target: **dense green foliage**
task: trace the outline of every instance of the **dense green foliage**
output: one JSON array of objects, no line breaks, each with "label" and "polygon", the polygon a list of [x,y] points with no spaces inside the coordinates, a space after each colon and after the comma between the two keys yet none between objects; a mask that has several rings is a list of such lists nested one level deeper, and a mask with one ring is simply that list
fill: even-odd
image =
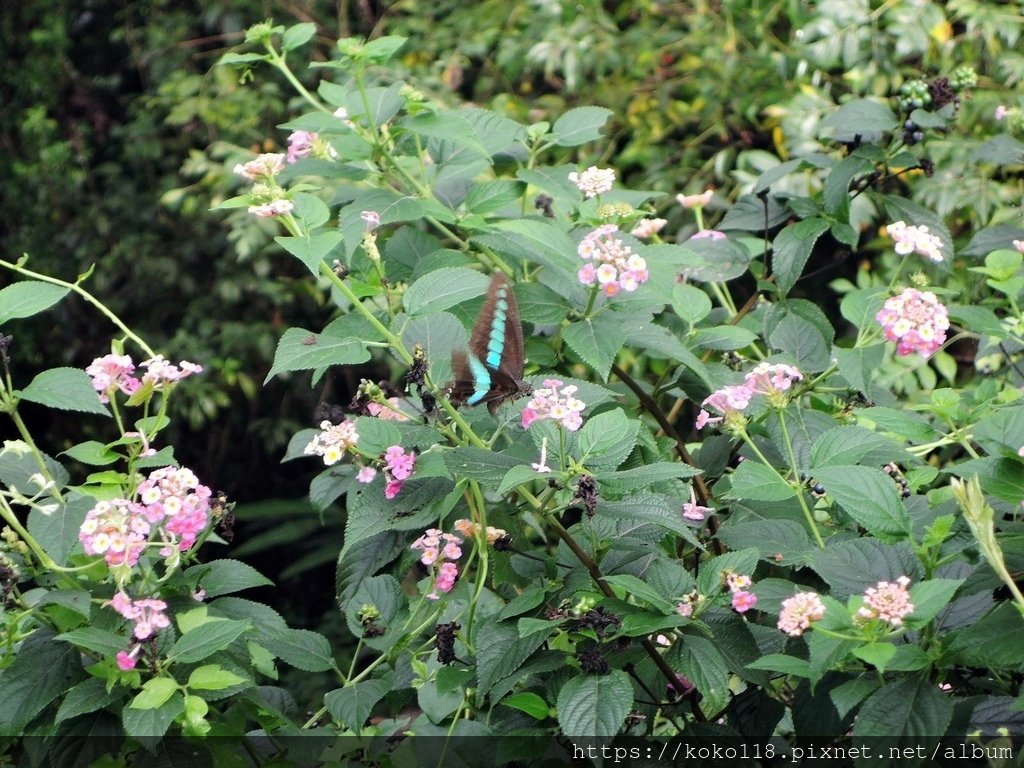
[{"label": "dense green foliage", "polygon": [[[0,452],[7,649],[0,678],[0,734],[53,733],[56,751],[90,730],[109,734],[104,747],[137,762],[148,737],[278,733],[496,735],[510,738],[486,764],[536,758],[554,736],[768,742],[780,748],[853,736],[995,744],[1020,735],[1020,531],[1024,439],[1021,185],[1020,18],[996,3],[902,4],[619,4],[402,6],[385,10],[372,41],[326,34],[322,25],[258,26],[207,75],[193,60],[161,60],[158,95],[127,103],[120,141],[150,172],[107,158],[98,132],[77,145],[42,103],[7,134],[27,148],[15,178],[69,177],[74,147],[89,147],[88,170],[75,184],[42,183],[3,244],[33,257],[3,256],[4,272],[21,280],[0,293],[0,322],[18,332],[1,400],[20,435]],[[491,273],[512,284],[526,337],[528,396],[489,410],[450,403],[453,360],[471,341]],[[113,349],[153,355],[150,343],[206,365],[202,376],[105,388],[77,370],[108,350],[102,326],[54,355],[51,313],[103,316],[121,331]],[[154,469],[177,460],[253,503],[248,539],[218,551],[232,509],[214,494],[195,543],[148,495]],[[233,594],[268,582],[243,560],[265,551],[307,595],[325,589],[298,576],[335,558],[337,606],[316,632],[293,629],[269,607]],[[145,505],[152,548],[124,564],[90,524],[117,526],[101,499]],[[293,479],[322,460],[304,505],[274,502],[295,486],[253,474],[229,436],[248,428]],[[89,199],[101,204],[62,242],[36,223]],[[165,600],[170,625],[144,629],[119,594]],[[67,413],[35,440],[20,414],[43,406]],[[375,743],[350,748],[366,764],[389,764]],[[127,200],[160,195],[148,225]],[[182,30],[168,23],[149,30],[145,51]],[[71,36],[56,19],[39,35],[67,43]],[[173,429],[166,415],[190,420],[195,438]],[[634,227],[659,215],[666,219],[655,233]],[[97,261],[83,293],[75,276]],[[230,30],[226,11],[203,21]]]}]

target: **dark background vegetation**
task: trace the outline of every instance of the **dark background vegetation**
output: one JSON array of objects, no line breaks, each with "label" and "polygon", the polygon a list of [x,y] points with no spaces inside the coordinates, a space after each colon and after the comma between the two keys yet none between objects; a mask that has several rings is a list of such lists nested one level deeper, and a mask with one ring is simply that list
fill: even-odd
[{"label": "dark background vegetation", "polygon": [[[684,221],[670,195],[714,186],[726,197],[791,152],[804,151],[814,134],[798,128],[847,93],[890,95],[905,78],[940,74],[969,63],[981,73],[980,96],[963,106],[965,134],[1020,82],[1024,59],[1015,50],[1021,26],[1012,4],[959,1],[940,11],[925,4],[921,19],[870,15],[879,3],[715,2],[399,2],[170,2],[130,2],[21,0],[0,9],[0,212],[0,250],[7,261],[29,253],[31,269],[69,279],[97,265],[86,285],[143,337],[173,360],[200,361],[208,371],[179,390],[171,441],[181,462],[240,504],[236,554],[265,571],[279,586],[262,596],[300,627],[335,622],[333,570],[343,523],[340,510],[317,515],[303,498],[317,466],[308,461],[279,463],[291,434],[311,423],[319,401],[347,403],[360,376],[380,379],[388,371],[371,367],[311,389],[307,375],[281,376],[264,384],[278,336],[286,327],[322,327],[330,312],[294,259],[280,257],[271,223],[209,210],[237,187],[229,168],[248,151],[281,150],[287,133],[275,127],[303,109],[286,85],[265,69],[243,84],[233,69],[213,66],[221,55],[242,42],[245,27],[269,17],[282,24],[313,20],[321,31],[304,54],[327,60],[337,36],[401,33],[411,39],[399,58],[403,76],[429,97],[450,104],[471,100],[524,121],[555,118],[571,105],[609,106],[615,114],[607,141],[582,160],[616,167],[634,188],[662,190],[671,233]],[[15,379],[23,385],[39,370],[59,365],[82,367],[106,352],[112,328],[80,301],[69,299],[40,321],[13,324]],[[958,213],[963,226],[992,223],[1012,185],[977,191],[918,178],[914,196],[943,214]],[[83,439],[110,439],[112,424],[68,416],[26,409],[39,442],[54,454]],[[857,262],[822,251],[815,284],[856,273]],[[936,157],[953,156],[959,147],[946,140],[935,145]]]}]

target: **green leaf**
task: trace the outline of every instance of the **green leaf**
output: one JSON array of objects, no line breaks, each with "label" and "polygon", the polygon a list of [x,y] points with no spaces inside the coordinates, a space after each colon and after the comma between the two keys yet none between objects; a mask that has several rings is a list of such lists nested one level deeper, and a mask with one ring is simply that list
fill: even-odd
[{"label": "green leaf", "polygon": [[757,335],[745,328],[729,325],[722,325],[709,328],[698,329],[694,335],[692,343],[698,348],[725,351],[742,349],[748,346],[757,339]]},{"label": "green leaf", "polygon": [[[145,691],[137,696],[130,706],[123,709],[121,715],[124,728],[127,735],[137,739],[158,739],[164,736],[172,723],[185,709],[184,698],[181,693],[172,688],[166,700],[159,705],[151,707],[136,707],[136,701],[147,695]],[[166,680],[166,678],[159,678],[156,680]]]},{"label": "green leaf", "polygon": [[443,268],[428,273],[409,286],[404,297],[404,304],[410,315],[423,315],[443,311],[470,299],[480,296],[486,292],[489,284],[489,278],[473,270],[462,268]]},{"label": "green leaf", "polygon": [[388,682],[382,679],[369,679],[344,688],[336,689],[326,694],[324,702],[333,718],[352,730],[358,732],[362,727],[376,703],[382,699],[390,690]]},{"label": "green leaf", "polygon": [[692,527],[687,525],[682,519],[680,506],[677,500],[670,501],[666,496],[642,492],[630,495],[627,499],[611,502],[602,499],[599,504],[600,515],[604,518],[656,525],[695,543]]},{"label": "green leaf", "polygon": [[26,388],[19,393],[20,399],[53,408],[109,416],[107,408],[100,401],[98,393],[93,387],[90,377],[82,370],[74,368],[54,368],[38,374]]},{"label": "green leaf", "polygon": [[534,481],[545,477],[532,467],[525,465],[512,466],[507,472],[506,472],[497,488],[497,494],[503,495],[525,483]]},{"label": "green leaf", "polygon": [[620,588],[620,599],[626,599],[631,596],[638,598],[649,605],[667,614],[672,613],[675,609],[674,604],[656,590],[637,577],[629,574],[619,574],[617,575],[605,575],[604,580],[611,585]]},{"label": "green leaf", "polygon": [[555,137],[555,142],[558,146],[569,147],[578,146],[600,138],[602,129],[609,118],[613,114],[611,110],[601,107],[588,106],[571,109],[560,117],[554,124],[551,131]]},{"label": "green leaf", "polygon": [[464,203],[467,209],[474,214],[481,215],[497,212],[509,205],[519,202],[527,186],[521,182],[507,179],[500,179],[485,182],[474,185],[467,194]]},{"label": "green leaf", "polygon": [[41,281],[33,281],[29,280],[12,284],[0,290],[0,325],[14,319],[29,317],[45,310],[57,303],[70,291],[66,288]]},{"label": "green leaf", "polygon": [[28,530],[48,555],[60,566],[67,565],[69,556],[78,542],[79,529],[86,516],[96,503],[92,497],[69,495],[64,503],[58,506],[54,511],[47,513],[38,508],[33,508],[28,517]]},{"label": "green leaf", "polygon": [[117,462],[122,457],[102,443],[90,440],[73,446],[65,451],[60,455],[65,455],[78,462],[92,466],[105,466]]},{"label": "green leaf", "polygon": [[486,695],[496,682],[511,675],[522,666],[525,662],[547,639],[547,632],[540,632],[521,639],[516,624],[510,622],[495,622],[482,625],[476,633],[475,644],[477,650],[476,667],[480,695]]},{"label": "green leaf", "polygon": [[371,358],[364,342],[372,339],[358,335],[358,330],[365,321],[354,316],[345,316],[327,326],[321,334],[315,334],[300,328],[289,328],[278,342],[272,367],[266,378],[265,383],[277,373],[327,367],[333,365],[352,365],[365,362]]},{"label": "green leaf", "polygon": [[388,35],[376,38],[366,43],[362,48],[361,55],[368,60],[376,64],[383,64],[390,60],[404,45],[408,38],[400,35]]},{"label": "green leaf", "polygon": [[910,599],[914,607],[914,612],[904,620],[908,627],[915,628],[923,627],[950,603],[956,590],[964,583],[964,579],[949,579],[937,578],[915,584],[910,588]]},{"label": "green leaf", "polygon": [[880,673],[884,673],[889,662],[896,653],[896,647],[890,643],[884,642],[876,642],[861,646],[853,650],[853,654],[859,658],[877,668]]},{"label": "green leaf", "polygon": [[893,581],[903,575],[914,577],[919,566],[915,555],[907,544],[889,545],[872,538],[860,538],[830,544],[826,549],[814,552],[809,565],[832,587],[832,596],[843,601],[850,595],[862,593],[866,588],[875,586],[880,581]]},{"label": "green leaf", "polygon": [[493,223],[491,232],[474,238],[474,242],[489,246],[505,255],[526,260],[551,269],[557,275],[577,286],[576,273],[580,260],[576,253],[576,245],[559,225],[547,219],[510,219]]},{"label": "green leaf", "polygon": [[222,619],[212,619],[185,632],[175,643],[168,655],[179,663],[190,663],[199,661],[226,647],[250,628],[250,624],[245,621],[237,621]]},{"label": "green leaf", "polygon": [[160,707],[171,698],[171,696],[179,690],[178,684],[174,679],[167,677],[157,677],[146,681],[141,692],[137,694],[129,706],[133,709],[155,709]]},{"label": "green leaf", "polygon": [[267,650],[286,663],[296,668],[309,672],[320,672],[336,668],[329,641],[321,634],[307,630],[290,629],[272,638],[266,639],[263,644]]},{"label": "green leaf", "polygon": [[815,468],[857,463],[872,451],[889,449],[896,453],[895,446],[887,439],[882,436],[858,426],[849,425],[835,428],[819,436],[815,441],[811,449],[810,468]]},{"label": "green leaf", "polygon": [[558,719],[562,732],[569,737],[612,737],[618,733],[633,704],[634,696],[632,685],[626,673],[616,668],[606,675],[582,675],[572,678],[561,687],[557,700]]},{"label": "green leaf", "polygon": [[490,154],[477,138],[472,126],[464,117],[454,111],[441,111],[434,113],[426,113],[404,119],[398,124],[399,128],[422,137],[444,140],[457,144],[470,150],[481,157],[486,157]]},{"label": "green leaf", "polygon": [[874,164],[865,158],[853,154],[843,159],[828,172],[823,191],[823,201],[825,209],[828,213],[842,221],[847,221],[849,217],[849,209],[850,201],[849,190],[851,182],[858,176],[870,172],[874,169]]},{"label": "green leaf", "polygon": [[88,626],[58,635],[55,639],[72,644],[77,648],[85,649],[101,656],[114,656],[119,652],[125,649],[125,638],[121,635],[92,626]]},{"label": "green leaf", "polygon": [[293,25],[287,28],[282,35],[282,50],[289,51],[296,49],[310,40],[316,32],[316,24],[308,22]]},{"label": "green leaf", "polygon": [[614,317],[614,313],[606,312],[592,318],[587,318],[572,323],[562,331],[563,338],[568,345],[586,364],[592,368],[602,381],[606,381],[617,354],[626,341],[626,334],[620,321]]},{"label": "green leaf", "polygon": [[826,338],[813,322],[795,313],[787,312],[768,335],[768,340],[772,348],[788,355],[803,372],[820,372],[828,368],[831,363],[831,338]]},{"label": "green leaf", "polygon": [[952,635],[941,660],[945,664],[958,664],[970,667],[983,667],[989,669],[1019,670],[1024,661],[1024,644],[1020,641],[1024,620],[1018,610],[1010,603],[1003,603],[974,623]]},{"label": "green leaf", "polygon": [[444,452],[444,461],[449,470],[458,477],[466,477],[496,487],[511,469],[518,467],[530,468],[526,461],[505,454],[471,446],[454,448],[453,450]]},{"label": "green leaf", "polygon": [[873,379],[882,362],[886,344],[881,343],[863,347],[848,349],[833,347],[833,354],[836,359],[840,374],[847,380],[851,387],[863,393],[870,398],[874,390]]},{"label": "green leaf", "polygon": [[92,677],[72,687],[65,695],[55,716],[55,723],[58,724],[66,720],[101,709],[105,707],[120,697],[121,693],[115,690],[110,692],[106,691],[106,680]]},{"label": "green leaf", "polygon": [[189,689],[204,690],[220,690],[246,682],[245,679],[215,664],[200,666],[191,672],[188,683]]},{"label": "green leaf", "polygon": [[273,585],[272,581],[268,579],[251,566],[240,561],[228,559],[222,559],[189,568],[185,573],[186,578],[197,578],[197,584],[205,590],[208,599],[254,587]]},{"label": "green leaf", "polygon": [[811,218],[786,227],[776,236],[773,242],[772,267],[780,293],[784,296],[791,290],[800,276],[817,240],[831,226],[827,219],[820,218]]},{"label": "green leaf", "polygon": [[794,520],[778,519],[749,519],[739,523],[724,526],[719,530],[718,537],[731,549],[744,549],[752,547],[758,550],[762,559],[780,566],[796,565],[803,564],[812,551],[812,545],[804,524]]},{"label": "green leaf", "polygon": [[821,129],[834,128],[834,136],[841,141],[859,134],[872,134],[891,130],[897,127],[897,119],[889,106],[883,102],[865,99],[857,99],[845,103],[823,120],[820,125]]},{"label": "green leaf", "polygon": [[909,535],[911,528],[910,516],[900,498],[893,479],[880,470],[868,467],[849,465],[815,469],[815,479],[824,486],[829,497],[843,508],[846,513],[871,533],[880,539],[892,541]]},{"label": "green leaf", "polygon": [[723,587],[724,581],[723,575],[727,571],[734,571],[741,574],[752,574],[757,564],[759,553],[754,547],[742,550],[728,552],[702,564],[697,579],[697,588],[700,593],[706,595],[715,594]]},{"label": "green leaf", "polygon": [[696,286],[681,283],[674,286],[672,292],[672,307],[676,314],[690,325],[693,326],[708,315],[712,309],[712,302],[705,292]]},{"label": "green leaf", "polygon": [[315,277],[320,277],[320,265],[342,244],[343,238],[339,231],[330,231],[298,236],[275,236],[275,242],[302,262]]},{"label": "green leaf", "polygon": [[617,495],[630,491],[649,487],[656,483],[672,480],[687,478],[700,474],[700,470],[680,462],[657,462],[625,470],[608,472],[599,472],[595,476],[604,490],[613,490]]},{"label": "green leaf", "polygon": [[845,718],[847,714],[870,694],[878,688],[880,684],[877,680],[862,678],[857,678],[842,684],[830,690],[829,695],[840,717]]},{"label": "green leaf", "polygon": [[529,692],[524,692],[505,697],[500,702],[500,704],[516,709],[525,713],[536,720],[544,720],[548,717],[549,711],[549,707],[546,701],[535,693]]},{"label": "green leaf", "polygon": [[796,493],[791,485],[779,476],[775,470],[761,463],[751,460],[742,461],[731,477],[731,487],[727,495],[731,498],[758,501],[782,501],[795,497]]},{"label": "green leaf", "polygon": [[761,670],[807,678],[811,676],[809,662],[805,659],[779,654],[768,654],[747,665],[746,669]]},{"label": "green leaf", "polygon": [[601,468],[612,469],[620,465],[633,450],[639,432],[640,422],[634,419],[629,419],[621,409],[599,414],[588,419],[579,433],[580,460],[588,469],[597,470]]},{"label": "green leaf", "polygon": [[671,650],[676,654],[676,661],[672,666],[693,683],[702,696],[700,707],[705,714],[721,711],[730,699],[729,682],[731,674],[724,657],[713,641],[703,637],[692,635],[686,635],[681,643],[677,643]]},{"label": "green leaf", "polygon": [[37,630],[23,644],[8,667],[0,672],[0,701],[4,702],[0,709],[0,736],[19,736],[26,725],[30,722],[73,683],[82,674],[77,650],[72,646],[52,642],[53,634],[48,630]]},{"label": "green leaf", "polygon": [[87,619],[90,617],[91,611],[90,593],[86,590],[64,588],[51,590],[42,595],[38,600],[31,604],[34,609],[38,609],[48,605],[59,605]]},{"label": "green leaf", "polygon": [[904,679],[889,683],[868,698],[860,707],[853,729],[853,737],[884,737],[902,745],[915,746],[927,737],[943,737],[953,715],[953,701],[940,691],[934,683],[925,677]]}]

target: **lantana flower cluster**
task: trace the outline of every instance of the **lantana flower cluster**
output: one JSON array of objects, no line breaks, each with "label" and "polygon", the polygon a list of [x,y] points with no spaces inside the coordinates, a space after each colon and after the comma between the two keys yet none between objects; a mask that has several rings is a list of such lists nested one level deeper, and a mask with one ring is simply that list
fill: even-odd
[{"label": "lantana flower cluster", "polygon": [[617,225],[607,224],[597,228],[585,236],[578,246],[578,253],[581,258],[589,261],[578,272],[578,278],[581,284],[591,286],[597,283],[606,296],[614,296],[622,290],[633,292],[650,278],[645,259],[635,253],[625,244],[613,235],[618,231]]},{"label": "lantana flower cluster", "polygon": [[569,180],[588,198],[592,198],[612,190],[616,177],[615,169],[601,169],[593,165],[581,173],[573,172],[568,175]]},{"label": "lantana flower cluster", "polygon": [[[714,392],[704,400],[695,425],[698,431],[707,425],[716,425],[733,418],[744,411],[756,395],[764,395],[772,407],[784,408],[793,384],[803,380],[802,374],[796,367],[786,364],[775,364],[763,362],[747,373],[743,384],[725,386]],[[707,408],[711,408],[722,415],[715,417],[711,416]]]},{"label": "lantana flower cluster", "polygon": [[695,492],[691,484],[690,493],[690,501],[683,504],[682,509],[682,514],[683,518],[691,521],[700,522],[704,521],[707,515],[713,514],[714,510],[710,507],[702,506],[697,503]]},{"label": "lantana flower cluster", "polygon": [[238,164],[233,168],[234,173],[254,183],[250,191],[250,197],[253,203],[248,209],[249,213],[261,218],[275,217],[290,213],[294,208],[292,201],[287,199],[286,192],[276,181],[275,177],[284,170],[286,154],[281,153],[265,153],[244,164]]},{"label": "lantana flower cluster", "polygon": [[152,598],[133,600],[123,591],[118,591],[109,603],[111,607],[126,619],[134,622],[133,635],[137,640],[146,640],[155,635],[157,631],[170,625],[170,621],[166,614],[167,604],[161,600]]},{"label": "lantana flower cluster", "polygon": [[811,592],[800,592],[782,601],[781,608],[777,625],[780,630],[793,637],[799,636],[810,627],[811,623],[822,619],[825,612],[825,606],[817,593]]},{"label": "lantana flower cluster", "polygon": [[145,384],[150,384],[156,390],[163,390],[169,385],[203,371],[202,366],[186,361],[181,361],[176,367],[159,354],[142,362],[139,367],[147,369],[141,378],[135,377],[136,366],[129,355],[110,354],[103,357],[97,358],[85,369],[91,380],[94,389],[98,392],[101,402],[108,403],[111,394],[118,391],[130,396]]},{"label": "lantana flower cluster", "polygon": [[430,528],[411,545],[412,549],[421,550],[420,562],[432,569],[434,581],[432,591],[426,595],[427,599],[435,600],[439,599],[439,593],[447,593],[452,589],[458,576],[458,566],[455,561],[462,556],[461,539],[453,534],[447,534],[439,529]]},{"label": "lantana flower cluster", "polygon": [[897,343],[897,353],[902,356],[917,353],[923,357],[929,357],[941,348],[946,339],[946,332],[950,325],[947,308],[940,303],[934,293],[921,291],[914,288],[906,288],[899,294],[887,300],[874,319],[883,326],[884,334],[888,340]]},{"label": "lantana flower cluster", "polygon": [[903,626],[903,619],[915,611],[915,605],[911,603],[908,588],[910,580],[906,575],[898,577],[894,582],[881,581],[874,587],[866,589],[864,596],[864,603],[857,613],[858,618],[866,621],[880,619],[897,628]]},{"label": "lantana flower cluster", "polygon": [[555,419],[568,431],[577,431],[582,425],[582,412],[586,407],[585,403],[574,396],[578,388],[573,385],[563,387],[563,381],[556,379],[548,379],[543,382],[543,387],[534,390],[533,396],[522,413],[522,425],[525,430],[535,421],[546,418]]},{"label": "lantana flower cluster", "polygon": [[753,584],[750,576],[740,574],[733,572],[726,572],[726,585],[731,593],[731,602],[733,609],[740,613],[743,613],[755,607],[757,602],[757,596],[747,589]]},{"label": "lantana flower cluster", "polygon": [[339,462],[344,456],[346,452],[355,448],[359,439],[355,422],[345,419],[339,424],[334,424],[328,420],[322,421],[320,425],[321,432],[317,433],[304,449],[304,455],[317,455],[322,457],[325,465],[331,466]]},{"label": "lantana flower cluster", "polygon": [[176,551],[187,551],[208,524],[211,492],[208,487],[199,483],[194,473],[186,468],[165,467],[154,471],[138,488],[138,501],[124,499],[100,500],[87,514],[79,530],[79,539],[87,555],[103,555],[108,565],[134,567],[155,533],[163,545],[160,550],[162,557],[171,557]]},{"label": "lantana flower cluster", "polygon": [[287,162],[291,164],[304,157],[311,156],[329,159],[337,158],[337,153],[326,140],[322,139],[318,133],[298,130],[291,133],[288,138]]},{"label": "lantana flower cluster", "polygon": [[710,203],[714,193],[712,189],[708,189],[702,193],[689,195],[679,194],[676,197],[677,202],[685,209],[702,208]]},{"label": "lantana flower cluster", "polygon": [[908,225],[901,220],[888,225],[886,231],[895,243],[894,249],[897,254],[904,255],[916,252],[927,257],[934,262],[943,262],[943,256],[941,250],[942,241],[939,237],[929,232],[929,228],[925,225],[916,226]]},{"label": "lantana flower cluster", "polygon": [[412,474],[415,468],[416,454],[412,451],[406,452],[402,446],[396,445],[388,448],[384,455],[386,484],[385,489],[385,498],[392,499],[400,493],[405,482]]},{"label": "lantana flower cluster", "polygon": [[650,219],[642,219],[636,223],[630,233],[631,235],[640,239],[646,239],[652,237],[660,232],[668,223],[666,219],[660,218],[654,218]]}]

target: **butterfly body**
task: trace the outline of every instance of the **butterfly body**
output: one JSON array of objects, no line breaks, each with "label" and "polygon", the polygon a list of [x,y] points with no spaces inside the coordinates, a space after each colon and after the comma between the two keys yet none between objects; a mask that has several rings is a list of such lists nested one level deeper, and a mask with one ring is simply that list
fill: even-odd
[{"label": "butterfly body", "polygon": [[524,362],[522,329],[514,293],[507,279],[500,272],[492,280],[483,306],[471,334],[468,351],[452,351],[452,363],[455,379],[452,383],[450,399],[455,404],[477,405],[486,402],[492,415],[503,402],[529,394],[533,389],[522,381]]}]

